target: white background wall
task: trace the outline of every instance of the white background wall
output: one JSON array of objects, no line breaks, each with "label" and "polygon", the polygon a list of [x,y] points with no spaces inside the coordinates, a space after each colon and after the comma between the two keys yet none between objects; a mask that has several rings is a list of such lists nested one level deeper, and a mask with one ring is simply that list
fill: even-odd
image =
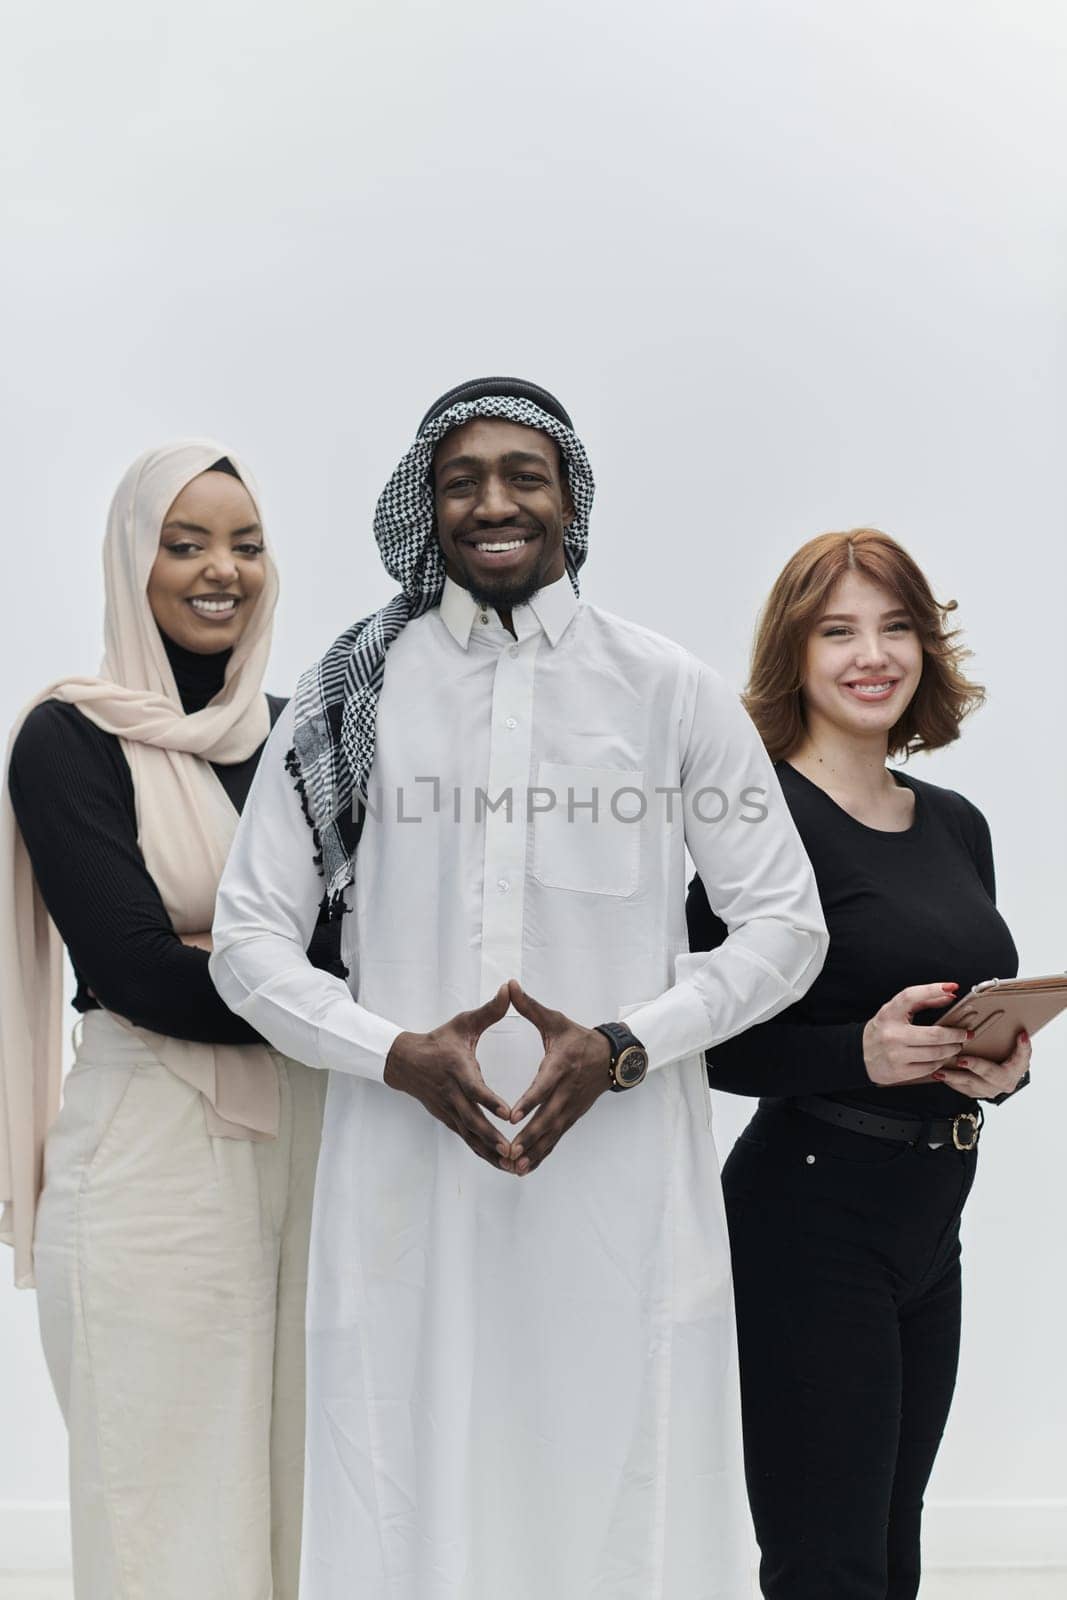
[{"label": "white background wall", "polygon": [[[1067,967],[1063,682],[1064,180],[1067,15],[1055,0],[660,0],[452,0],[157,5],[145,0],[9,0],[0,43],[4,344],[0,721],[57,672],[93,670],[100,650],[99,548],[108,496],[128,460],[145,446],[185,432],[213,432],[242,452],[259,474],[284,581],[271,685],[280,691],[338,630],[390,594],[368,530],[374,498],[429,401],[456,380],[512,370],[555,388],[576,418],[601,482],[585,594],[680,639],[741,684],[754,613],[785,556],[814,531],[871,522],[900,536],[959,610],[991,698],[956,750],[916,762],[915,771],[968,793],[992,821],[1003,904],[1029,973]],[[958,1400],[931,1491],[930,1554],[964,1560],[1067,1558],[1067,1387],[1063,1358],[1067,1024],[1037,1041],[1034,1087],[991,1119],[966,1230],[966,1325]],[[33,1298],[7,1292],[0,1308],[0,1566],[42,1558],[65,1491],[62,1431],[37,1349]],[[720,1103],[723,1152],[748,1107]]]}]

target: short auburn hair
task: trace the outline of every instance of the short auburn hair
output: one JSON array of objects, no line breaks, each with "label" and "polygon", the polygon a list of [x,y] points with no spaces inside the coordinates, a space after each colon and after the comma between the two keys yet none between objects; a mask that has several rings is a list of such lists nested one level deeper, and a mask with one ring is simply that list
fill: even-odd
[{"label": "short auburn hair", "polygon": [[888,735],[888,751],[891,757],[940,748],[957,739],[963,718],[984,703],[984,688],[968,680],[961,669],[970,652],[959,643],[959,629],[949,629],[946,622],[958,603],[936,601],[927,579],[910,555],[890,536],[871,527],[817,535],[798,550],[779,575],[766,602],[757,627],[744,703],[774,761],[794,753],[806,733],[801,692],[802,667],[811,630],[839,579],[854,572],[896,595],[917,630],[923,650],[922,672],[916,693]]}]

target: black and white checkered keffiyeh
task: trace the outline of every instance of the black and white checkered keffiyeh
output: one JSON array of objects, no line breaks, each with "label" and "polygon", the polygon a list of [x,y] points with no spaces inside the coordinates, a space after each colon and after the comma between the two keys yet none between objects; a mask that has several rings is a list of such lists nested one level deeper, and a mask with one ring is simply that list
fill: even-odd
[{"label": "black and white checkered keffiyeh", "polygon": [[577,593],[577,574],[586,557],[595,481],[583,446],[574,432],[528,399],[491,395],[457,403],[427,422],[395,471],[378,501],[373,528],[385,567],[403,591],[381,609],[354,624],[339,637],[320,660],[302,674],[295,691],[293,746],[286,757],[313,834],[330,901],[335,902],[351,879],[375,749],[377,704],[383,681],[386,653],[407,623],[440,603],[445,577],[444,559],[436,538],[431,467],[435,446],[446,433],[476,417],[502,418],[544,431],[558,443],[565,461],[574,518],[563,534],[568,574]]}]

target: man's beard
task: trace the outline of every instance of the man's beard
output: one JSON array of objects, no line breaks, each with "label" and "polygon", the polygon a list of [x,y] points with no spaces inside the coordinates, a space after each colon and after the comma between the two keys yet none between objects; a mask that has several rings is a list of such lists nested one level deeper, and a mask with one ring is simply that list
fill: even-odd
[{"label": "man's beard", "polygon": [[497,583],[487,585],[482,579],[476,586],[472,583],[468,583],[468,589],[476,604],[485,609],[489,608],[509,610],[528,603],[543,586],[543,578],[539,569],[521,579],[510,579],[503,575]]},{"label": "man's beard", "polygon": [[543,552],[534,570],[524,575],[510,575],[502,572],[498,578],[492,578],[482,574],[476,576],[467,569],[465,563],[459,562],[463,572],[464,585],[476,603],[484,609],[492,608],[506,611],[528,603],[544,585],[545,560]]}]

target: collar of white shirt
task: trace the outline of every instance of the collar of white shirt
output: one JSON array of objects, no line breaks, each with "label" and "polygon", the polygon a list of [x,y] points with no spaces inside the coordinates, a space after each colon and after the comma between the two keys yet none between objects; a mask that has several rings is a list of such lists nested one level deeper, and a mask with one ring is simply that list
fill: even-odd
[{"label": "collar of white shirt", "polygon": [[[577,612],[578,602],[569,575],[565,575],[537,592],[528,604],[513,608],[512,617],[516,637],[520,641],[534,634],[540,628],[554,648]],[[446,576],[440,607],[441,618],[456,641],[463,649],[468,649],[475,620],[485,614],[491,620],[479,630],[480,638],[496,632],[508,641],[513,637],[502,626],[494,610],[483,611],[466,589]]]}]

